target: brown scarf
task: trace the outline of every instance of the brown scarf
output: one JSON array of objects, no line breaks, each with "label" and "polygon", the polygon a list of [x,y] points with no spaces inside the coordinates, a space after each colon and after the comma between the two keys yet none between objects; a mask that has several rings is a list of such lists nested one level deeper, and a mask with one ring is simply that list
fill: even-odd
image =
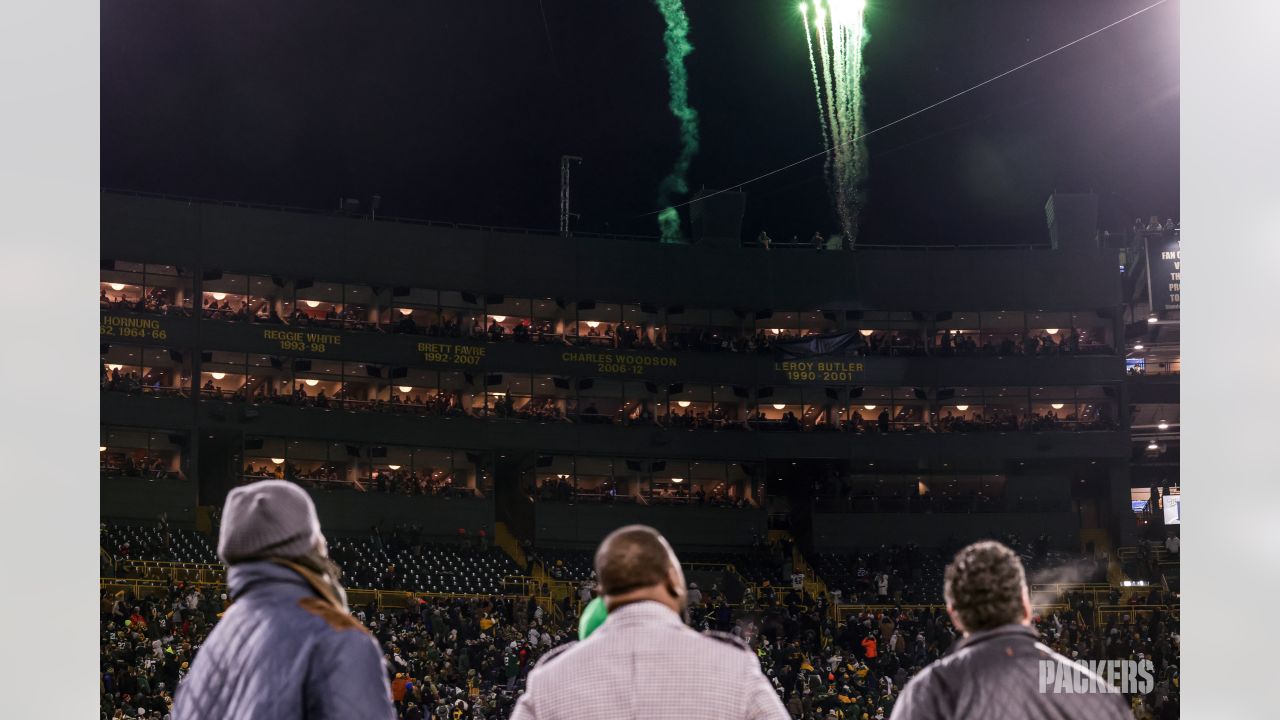
[{"label": "brown scarf", "polygon": [[296,559],[274,558],[269,558],[269,561],[290,569],[299,574],[322,598],[344,614],[349,614],[345,590],[337,580],[334,573],[328,572],[320,572],[313,568],[299,563]]}]

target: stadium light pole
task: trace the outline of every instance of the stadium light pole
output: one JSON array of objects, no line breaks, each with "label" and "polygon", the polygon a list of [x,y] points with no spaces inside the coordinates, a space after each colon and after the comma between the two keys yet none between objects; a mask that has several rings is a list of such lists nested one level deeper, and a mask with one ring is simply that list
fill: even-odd
[{"label": "stadium light pole", "polygon": [[571,234],[569,228],[570,217],[574,215],[570,210],[570,168],[572,163],[582,163],[582,157],[567,155],[562,155],[560,161],[560,197],[559,232],[562,237],[567,237]]}]

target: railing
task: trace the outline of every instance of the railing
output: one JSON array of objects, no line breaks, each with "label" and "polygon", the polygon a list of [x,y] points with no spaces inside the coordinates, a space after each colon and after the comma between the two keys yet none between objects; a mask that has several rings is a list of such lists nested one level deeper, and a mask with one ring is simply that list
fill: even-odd
[{"label": "railing", "polygon": [[1096,607],[1109,602],[1110,594],[1114,588],[1111,584],[1103,582],[1101,583],[1060,583],[1032,584],[1029,589],[1029,593],[1033,600],[1039,599],[1043,600],[1048,596],[1057,601],[1062,600],[1069,593],[1085,595],[1092,599]]},{"label": "railing", "polygon": [[[124,591],[135,597],[142,597],[167,594],[172,586],[168,580],[155,580],[136,578],[99,578],[99,590]],[[217,590],[225,587],[225,582],[208,582],[192,581],[186,585],[202,589],[212,589]]]},{"label": "railing", "polygon": [[[348,600],[352,606],[367,603],[372,600],[377,601],[379,605],[391,607],[409,607],[419,599],[450,600],[454,599],[473,600],[484,600],[495,597],[500,599],[525,600],[529,595],[507,594],[473,594],[346,588]],[[167,593],[172,585],[168,581],[138,578],[99,578],[99,587],[103,590],[125,590],[137,597]],[[198,588],[219,590],[226,587],[225,581],[191,581],[186,584]],[[535,595],[535,600],[544,605],[544,609],[550,610],[550,597]]]},{"label": "railing", "polygon": [[115,563],[116,572],[136,573],[142,580],[148,580],[211,584],[221,584],[224,580],[224,568],[220,564],[200,563],[188,563],[164,561],[129,559],[118,559]]},{"label": "railing", "polygon": [[1167,377],[1180,376],[1180,361],[1171,361],[1169,362],[1150,362],[1146,364],[1140,369],[1136,367],[1130,369],[1125,376],[1132,378],[1155,377]]},{"label": "railing", "polygon": [[818,513],[857,513],[962,515],[971,514],[994,514],[1012,511],[1020,512],[1051,513],[1066,512],[1070,510],[1070,502],[1062,500],[1017,500],[1010,506],[1006,504],[1006,495],[945,497],[924,497],[856,496],[848,498],[841,495],[815,495],[813,499],[814,511]]},{"label": "railing", "polygon": [[[888,433],[879,431],[874,420],[865,420],[859,425],[846,421],[808,425],[765,420],[726,421],[722,423],[702,423],[690,426],[668,420],[669,416],[661,416],[647,423],[604,414],[569,413],[551,422],[583,424],[590,420],[597,424],[615,427],[646,427],[719,432],[786,432],[858,434],[867,436],[1011,434],[1072,433],[1118,432],[1122,429],[1117,423],[1091,420],[1077,421],[1057,421],[1051,425],[1023,419],[1016,428],[1005,425],[971,423],[946,429],[943,424],[918,421],[891,421]],[[498,417],[479,408],[451,410],[443,413],[432,410],[424,404],[326,398],[324,404],[319,404],[314,397],[296,399],[288,395],[248,398],[234,391],[201,390],[202,395],[212,401],[254,405],[297,407],[324,411],[363,412],[483,422],[524,422],[544,424],[549,421],[534,417]],[[841,407],[833,402],[830,406],[796,404],[809,412],[817,408],[823,409]],[[623,495],[608,499],[617,502],[636,501]],[[182,393],[163,388],[160,395],[178,396]],[[583,494],[584,501],[592,498]],[[663,501],[646,500],[658,504]]]},{"label": "railing", "polygon": [[1108,605],[1098,606],[1096,612],[1098,625],[1104,625],[1110,618],[1115,617],[1118,621],[1127,614],[1131,620],[1141,615],[1148,615],[1157,611],[1166,612],[1177,618],[1179,614],[1178,605],[1158,605],[1137,604],[1133,605]]},{"label": "railing", "polygon": [[1086,582],[1084,583],[1040,583],[1030,585],[1030,592],[1034,594],[1038,592],[1052,592],[1058,594],[1063,594],[1073,592],[1086,593],[1109,592],[1114,588],[1111,584],[1103,582]]},{"label": "railing", "polygon": [[[838,605],[835,609],[837,621],[843,622],[851,616],[856,616],[863,613],[893,613],[899,611],[945,611],[945,605],[940,603],[917,603],[913,604],[874,604]],[[1044,615],[1072,610],[1069,606],[1055,603],[1047,604],[1032,604],[1033,615]]]},{"label": "railing", "polygon": [[[996,243],[976,244],[952,244],[948,245],[930,244],[871,244],[855,243],[850,250],[909,250],[932,251],[976,250],[1049,250],[1052,246],[1047,243],[1023,243],[1001,244]],[[770,241],[769,250],[778,249],[789,250],[793,249],[806,250],[813,252],[844,251],[849,250],[826,239],[819,250],[812,241],[781,242]],[[757,240],[742,241],[742,247],[762,249],[763,245]]]}]

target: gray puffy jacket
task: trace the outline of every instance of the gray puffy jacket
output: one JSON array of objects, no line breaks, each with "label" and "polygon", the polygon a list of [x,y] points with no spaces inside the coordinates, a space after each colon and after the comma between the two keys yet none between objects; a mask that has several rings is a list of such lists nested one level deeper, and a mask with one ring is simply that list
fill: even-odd
[{"label": "gray puffy jacket", "polygon": [[178,687],[173,712],[173,720],[302,720],[391,720],[395,718],[382,652],[376,640],[351,615],[327,600],[297,571],[272,562],[251,562],[232,566],[228,573],[228,590],[234,601],[197,652],[190,671]]}]

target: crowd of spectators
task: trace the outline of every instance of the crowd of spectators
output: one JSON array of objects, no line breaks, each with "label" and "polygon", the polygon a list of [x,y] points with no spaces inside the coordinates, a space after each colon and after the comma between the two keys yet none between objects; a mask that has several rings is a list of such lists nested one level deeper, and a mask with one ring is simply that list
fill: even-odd
[{"label": "crowd of spectators", "polygon": [[1149,220],[1145,222],[1140,218],[1136,218],[1132,229],[1135,234],[1141,234],[1146,231],[1155,232],[1170,232],[1180,230],[1180,222],[1176,221],[1172,218],[1167,218],[1165,222],[1161,223],[1158,216],[1150,216]]},{"label": "crowd of spectators", "polygon": [[642,491],[637,496],[627,493],[619,494],[613,483],[604,483],[587,487],[579,487],[568,476],[564,477],[549,477],[540,481],[534,492],[535,499],[539,501],[614,503],[621,502],[656,505],[685,505],[705,507],[736,508],[756,507],[743,497],[737,496],[722,484],[710,485],[704,483],[687,486],[682,484],[657,487],[648,492]]},{"label": "crowd of spectators", "polygon": [[1119,424],[1103,409],[1093,417],[1083,418],[1077,413],[1059,414],[1053,410],[1038,412],[989,410],[984,412],[975,411],[967,415],[955,414],[949,409],[925,419],[920,413],[914,416],[905,410],[892,417],[887,409],[881,409],[874,420],[863,416],[862,411],[855,409],[848,418],[838,423],[815,423],[814,428],[820,430],[841,430],[858,434],[1012,432],[1027,431],[1031,432],[1115,430]]},{"label": "crowd of spectators", "polygon": [[[800,720],[871,720],[888,718],[906,682],[926,665],[945,654],[961,637],[940,606],[941,572],[947,553],[905,546],[880,548],[838,559],[851,583],[846,589],[828,579],[830,594],[811,595],[803,585],[765,581],[736,590],[732,601],[719,587],[690,587],[690,621],[696,628],[733,633],[748,643],[793,719]],[[413,720],[491,720],[508,717],[530,669],[543,653],[576,637],[574,615],[595,593],[587,559],[569,561],[552,552],[532,557],[546,564],[551,575],[579,585],[549,612],[532,597],[478,595],[469,599],[413,598],[403,608],[353,603],[353,612],[382,644],[398,717]],[[205,637],[228,602],[221,586],[196,587],[175,582],[145,597],[108,589],[101,593],[100,686],[103,718],[167,717],[174,693]],[[1179,714],[1179,625],[1176,616],[1158,606],[1110,613],[1099,619],[1092,594],[1073,592],[1062,595],[1052,612],[1032,618],[1043,643],[1070,659],[1150,660],[1156,683],[1150,694],[1128,698],[1137,720],[1177,718]],[[1029,579],[1039,564],[1057,561],[1044,536],[1020,544]],[[398,552],[415,544],[413,532],[374,536],[382,549]],[[876,604],[835,612],[833,605]],[[770,555],[768,575],[777,573]],[[1118,588],[1108,601],[1118,603]]]},{"label": "crowd of spectators", "polygon": [[[727,611],[713,594],[695,617],[703,626],[731,631],[752,643],[767,676],[773,681],[792,717],[805,720],[840,718],[888,718],[903,687],[919,670],[948,651],[960,638],[941,607],[864,612],[836,621],[826,613],[826,598],[811,598],[802,590],[790,589],[780,593],[766,593],[754,603],[746,602],[738,612]],[[1178,623],[1161,610],[1142,616],[1118,616],[1099,626],[1081,612],[1066,610],[1033,619],[1044,643],[1067,657],[1078,659],[1151,659],[1157,684],[1151,693],[1130,699],[1137,719],[1178,717]]]},{"label": "crowd of spectators", "polygon": [[836,497],[821,498],[821,510],[828,512],[895,513],[968,513],[1001,512],[1006,510],[1003,495],[974,491],[970,492],[925,493],[918,495],[906,495],[895,497],[887,497],[875,494],[849,494]]},{"label": "crowd of spectators", "polygon": [[[667,413],[657,414],[649,401],[627,403],[616,411],[605,412],[589,397],[577,403],[552,396],[515,397],[509,391],[490,394],[490,405],[468,408],[458,392],[424,390],[411,395],[390,393],[388,399],[365,399],[345,384],[330,395],[323,387],[313,391],[300,381],[285,393],[280,391],[276,382],[262,381],[233,390],[222,389],[210,378],[201,387],[202,394],[209,398],[235,402],[435,417],[496,418],[545,423],[606,424],[692,430],[741,431],[840,431],[858,434],[1091,431],[1115,430],[1120,426],[1101,403],[1098,411],[1084,416],[1075,412],[1002,410],[995,408],[958,414],[949,408],[925,414],[925,406],[902,407],[892,416],[887,405],[876,412],[853,405],[845,418],[834,403],[820,407],[811,405],[802,417],[789,409],[777,417],[768,417],[762,407],[757,407],[738,419],[736,411],[718,402],[705,409],[672,405]],[[103,364],[101,374],[103,390],[183,394],[181,389],[163,386],[156,372],[145,377]]]},{"label": "crowd of spectators", "polygon": [[345,487],[361,491],[410,496],[476,497],[476,489],[455,484],[453,474],[439,470],[423,469],[370,470],[367,477],[353,478],[349,476],[347,468],[334,463],[321,463],[310,469],[303,469],[291,462],[287,461],[279,464],[247,463],[241,475],[241,483],[248,483],[266,479],[277,479],[288,480],[308,488]]},{"label": "crowd of spectators", "polygon": [[178,473],[172,469],[172,459],[161,455],[133,449],[119,450],[108,449],[100,453],[100,477],[123,477],[160,479],[176,477]]},{"label": "crowd of spectators", "polygon": [[113,298],[108,292],[108,286],[103,286],[100,290],[100,310],[133,312],[180,317],[190,317],[189,309],[174,303],[174,292],[171,288],[159,287],[150,287],[136,299],[131,299],[121,292]]},{"label": "crowd of spectators", "polygon": [[[434,309],[405,313],[388,309],[379,317],[364,305],[313,301],[290,304],[267,298],[208,293],[200,311],[202,318],[234,322],[278,324],[298,327],[403,334],[494,342],[537,343],[646,351],[772,353],[778,344],[848,332],[854,337],[842,352],[847,356],[1001,356],[1064,355],[1114,352],[1110,346],[1073,328],[1052,335],[1045,330],[1033,331],[984,332],[981,336],[965,331],[908,328],[868,331],[842,330],[835,327],[746,329],[729,326],[659,325],[649,322],[600,322],[578,323],[535,318],[504,318],[502,322],[479,311]],[[136,301],[121,295],[111,298],[105,285],[100,292],[100,309],[183,316],[190,316],[190,309],[174,304],[173,289],[154,287]]]},{"label": "crowd of spectators", "polygon": [[144,392],[161,395],[168,394],[185,394],[183,390],[166,385],[161,372],[153,369],[144,375],[136,370],[127,370],[120,366],[110,366],[105,363],[100,363],[100,388],[103,390],[128,393],[135,393]]},{"label": "crowd of spectators", "polygon": [[[941,608],[862,612],[837,621],[829,611],[827,596],[812,597],[803,590],[766,588],[733,607],[718,590],[698,591],[689,613],[694,627],[730,632],[748,642],[792,717],[798,720],[887,719],[905,684],[924,666],[945,654],[960,638]],[[557,622],[532,599],[492,598],[445,600],[421,599],[405,608],[382,607],[373,602],[352,609],[382,644],[398,717],[408,719],[490,720],[508,716],[531,668],[545,651],[575,638],[572,618]],[[227,599],[219,590],[202,590],[175,585],[162,594],[140,598],[109,590],[102,593],[101,679],[102,711],[104,718],[166,717],[175,690]],[[1104,624],[1095,624],[1087,613],[1071,608],[1033,619],[1043,643],[1070,659],[1149,659],[1154,666],[1155,686],[1147,695],[1129,699],[1137,719],[1178,717],[1179,698],[1179,622],[1161,609],[1142,614],[1109,616]]]},{"label": "crowd of spectators", "polygon": [[[353,607],[353,613],[382,644],[396,711],[403,720],[490,720],[507,717],[531,667],[543,653],[573,636],[564,623],[555,621],[533,600],[491,597],[471,599],[420,599],[404,608],[381,607],[375,601]],[[172,708],[173,695],[217,617],[229,605],[222,589],[202,589],[175,584],[162,593],[137,598],[126,591],[104,590],[101,597],[100,682],[102,718],[165,718]]]},{"label": "crowd of spectators", "polygon": [[500,396],[489,410],[490,414],[495,417],[525,420],[537,422],[567,422],[571,419],[561,410],[555,398],[547,397],[535,397],[529,399],[518,408],[515,405],[515,398],[508,391]]},{"label": "crowd of spectators", "polygon": [[[840,605],[942,603],[943,570],[950,559],[964,543],[952,542],[936,548],[924,548],[914,545],[889,545],[843,553],[825,552],[813,556],[814,571],[825,581],[833,603]],[[1053,550],[1050,536],[1043,534],[1028,540],[1009,534],[1000,540],[1020,554],[1030,584],[1041,582],[1106,583],[1107,565],[1097,558]],[[1119,589],[1114,589],[1109,604],[1117,604],[1120,598]],[[1151,598],[1160,604],[1165,598]]]}]

